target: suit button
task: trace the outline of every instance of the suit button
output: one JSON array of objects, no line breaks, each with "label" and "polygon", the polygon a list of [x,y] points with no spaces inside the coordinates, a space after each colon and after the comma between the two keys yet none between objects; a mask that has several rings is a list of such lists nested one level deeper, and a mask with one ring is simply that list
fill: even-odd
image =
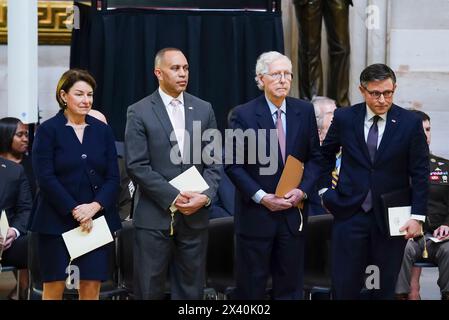
[{"label": "suit button", "polygon": [[86,154],[82,154],[81,157],[82,159],[86,159],[87,157],[87,155]]},{"label": "suit button", "polygon": [[90,169],[90,174],[93,175],[95,175],[95,171],[92,169],[91,171]]},{"label": "suit button", "polygon": [[98,188],[98,186],[96,184],[94,187],[94,190],[97,190]]}]

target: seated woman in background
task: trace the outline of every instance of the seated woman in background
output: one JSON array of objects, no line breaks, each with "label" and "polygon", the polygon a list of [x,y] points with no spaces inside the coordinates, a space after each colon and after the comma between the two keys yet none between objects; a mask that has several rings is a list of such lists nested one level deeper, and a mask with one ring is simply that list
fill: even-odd
[{"label": "seated woman in background", "polygon": [[33,198],[36,193],[36,182],[32,167],[31,157],[28,151],[29,143],[29,136],[28,125],[22,123],[19,119],[11,117],[7,117],[0,119],[0,156],[11,161],[21,164],[24,168],[26,176],[27,176]]},{"label": "seated woman in background", "polygon": [[21,270],[20,274],[25,276],[19,278],[21,291],[20,292],[20,298],[25,298],[26,289],[28,285],[27,268],[27,227],[32,204],[32,200],[29,185],[22,166],[12,161],[0,157],[0,211],[5,210],[9,224],[9,228],[6,233],[0,235],[0,258],[2,266],[12,266]]},{"label": "seated woman in background", "polygon": [[[28,152],[29,141],[28,126],[22,123],[19,119],[11,117],[6,117],[1,119],[0,120],[0,157],[22,165],[24,170],[28,186],[28,192],[31,191],[31,197],[34,198],[36,191],[36,184],[31,162]],[[28,286],[27,257],[27,237],[20,237],[18,254],[17,259],[22,263],[13,266],[23,269],[20,273],[20,277],[18,281],[22,289],[20,298],[25,298],[25,290]],[[16,250],[16,249],[9,251],[8,257],[11,257]],[[21,236],[26,236],[26,231],[24,230],[21,234]],[[17,292],[14,289],[12,293]]]}]

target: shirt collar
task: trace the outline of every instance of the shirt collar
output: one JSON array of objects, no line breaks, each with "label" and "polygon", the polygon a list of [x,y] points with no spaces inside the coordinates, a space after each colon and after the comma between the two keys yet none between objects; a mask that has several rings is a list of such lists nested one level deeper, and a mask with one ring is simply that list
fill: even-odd
[{"label": "shirt collar", "polygon": [[272,115],[277,112],[278,109],[280,109],[283,113],[286,113],[286,100],[284,99],[280,107],[281,108],[279,108],[276,106],[265,96],[265,98],[270,109],[271,115]]},{"label": "shirt collar", "polygon": [[173,97],[167,94],[166,94],[159,86],[158,91],[165,106],[168,106],[174,98],[175,99],[179,100],[184,106],[183,92],[182,94],[182,91],[178,97]]},{"label": "shirt collar", "polygon": [[[376,114],[366,105],[366,112],[365,121],[368,121],[372,119]],[[387,115],[388,112],[378,116],[385,121],[386,121]]]}]

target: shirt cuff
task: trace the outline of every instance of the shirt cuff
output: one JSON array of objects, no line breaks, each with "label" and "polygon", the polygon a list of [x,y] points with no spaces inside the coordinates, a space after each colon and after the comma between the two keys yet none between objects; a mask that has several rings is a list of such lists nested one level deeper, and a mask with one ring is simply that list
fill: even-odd
[{"label": "shirt cuff", "polygon": [[420,215],[411,215],[411,217],[409,218],[420,221],[425,222],[426,216]]},{"label": "shirt cuff", "polygon": [[16,235],[16,239],[20,236],[20,232],[18,231],[19,230],[13,227],[10,228],[13,229],[15,231]]},{"label": "shirt cuff", "polygon": [[318,195],[321,197],[329,188],[323,188],[318,191]]},{"label": "shirt cuff", "polygon": [[252,196],[252,200],[257,203],[260,204],[261,201],[263,197],[267,194],[264,190],[260,189]]},{"label": "shirt cuff", "polygon": [[169,209],[172,214],[176,212],[178,210],[176,206],[175,207],[175,203],[178,198],[180,194],[179,193],[173,201],[169,208]]}]

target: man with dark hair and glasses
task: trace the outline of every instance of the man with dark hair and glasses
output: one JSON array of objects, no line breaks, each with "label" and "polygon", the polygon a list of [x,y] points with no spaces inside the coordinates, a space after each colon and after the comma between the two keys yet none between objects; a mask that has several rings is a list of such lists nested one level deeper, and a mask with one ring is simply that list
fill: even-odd
[{"label": "man with dark hair and glasses", "polygon": [[[324,158],[319,186],[319,191],[323,204],[334,216],[332,243],[332,273],[333,295],[334,299],[358,299],[366,278],[371,281],[367,287],[370,299],[394,299],[395,285],[407,239],[421,235],[421,224],[425,221],[427,208],[429,161],[429,151],[421,120],[417,115],[392,103],[396,84],[395,73],[385,64],[374,64],[369,66],[361,73],[359,90],[366,101],[348,108],[341,108],[335,111],[333,120],[322,146],[322,153]],[[380,195],[411,187],[411,217],[401,228],[405,236],[390,237]],[[338,183],[336,189],[331,189],[332,173],[335,163],[335,155],[342,147],[342,157]]]}]

